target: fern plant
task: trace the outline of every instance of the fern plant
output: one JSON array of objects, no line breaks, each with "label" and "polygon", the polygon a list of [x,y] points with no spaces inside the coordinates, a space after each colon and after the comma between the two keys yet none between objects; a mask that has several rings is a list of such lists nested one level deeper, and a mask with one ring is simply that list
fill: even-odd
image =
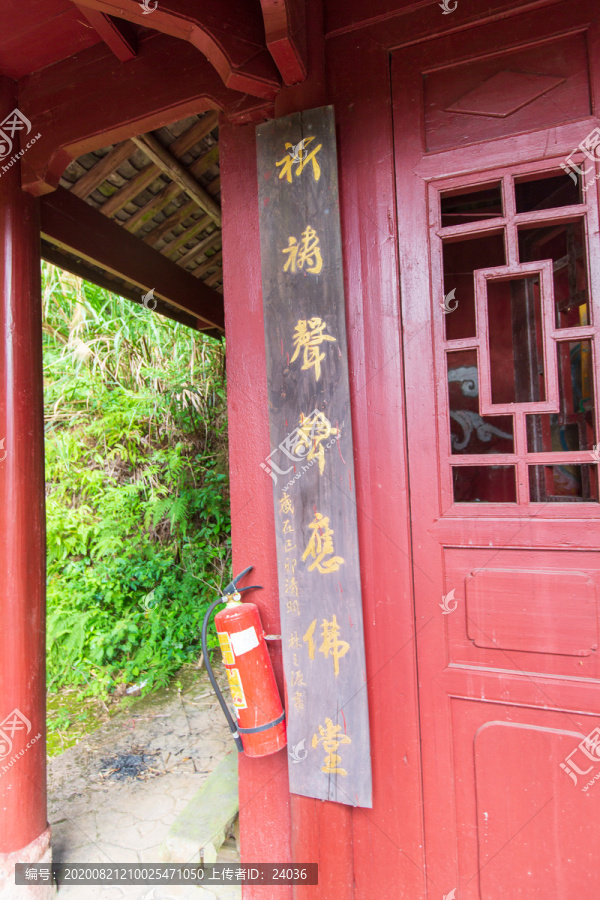
[{"label": "fern plant", "polygon": [[[44,263],[44,354],[48,559],[48,672],[52,689],[70,683],[80,684],[83,691],[105,692],[143,676],[148,685],[166,683],[178,666],[199,656],[199,632],[203,614],[221,580],[229,559],[230,535],[226,445],[226,413],[223,345],[59,270]],[[152,592],[153,604],[143,602]]]}]

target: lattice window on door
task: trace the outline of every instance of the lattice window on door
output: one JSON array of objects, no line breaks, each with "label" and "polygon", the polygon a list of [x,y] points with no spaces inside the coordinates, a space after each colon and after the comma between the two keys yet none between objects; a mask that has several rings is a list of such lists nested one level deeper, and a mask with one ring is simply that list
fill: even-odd
[{"label": "lattice window on door", "polygon": [[446,383],[439,397],[446,411],[451,495],[454,502],[520,503],[597,502],[600,454],[595,399],[599,361],[592,295],[599,296],[598,247],[590,260],[588,234],[598,241],[596,185],[592,177],[583,189],[557,167],[549,169],[547,162],[537,170],[502,170],[486,182],[462,184],[455,180],[438,187],[432,209],[443,287],[439,359]]}]

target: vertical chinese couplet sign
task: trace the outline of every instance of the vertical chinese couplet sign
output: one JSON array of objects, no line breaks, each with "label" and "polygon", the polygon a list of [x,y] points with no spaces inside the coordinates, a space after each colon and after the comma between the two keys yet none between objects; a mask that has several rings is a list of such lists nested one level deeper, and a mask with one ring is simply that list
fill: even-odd
[{"label": "vertical chinese couplet sign", "polygon": [[297,794],[365,807],[372,806],[369,733],[350,407],[334,115],[332,107],[322,107],[257,126],[257,145],[262,269],[271,445],[272,450],[262,466],[273,482],[288,735],[290,790]]}]

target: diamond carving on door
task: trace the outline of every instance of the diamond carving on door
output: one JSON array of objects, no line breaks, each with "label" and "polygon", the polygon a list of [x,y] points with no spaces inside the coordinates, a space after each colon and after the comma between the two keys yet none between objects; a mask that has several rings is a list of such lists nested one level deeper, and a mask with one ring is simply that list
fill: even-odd
[{"label": "diamond carving on door", "polygon": [[511,71],[503,71],[495,74],[448,106],[445,111],[469,115],[490,116],[500,118],[507,117],[565,82],[565,78]]}]

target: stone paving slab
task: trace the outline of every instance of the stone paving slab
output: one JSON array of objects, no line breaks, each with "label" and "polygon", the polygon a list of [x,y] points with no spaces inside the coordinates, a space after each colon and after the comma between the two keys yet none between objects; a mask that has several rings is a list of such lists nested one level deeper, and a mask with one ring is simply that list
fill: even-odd
[{"label": "stone paving slab", "polygon": [[[160,861],[159,849],[174,821],[203,784],[207,776],[233,746],[229,730],[203,668],[179,691],[173,688],[139,701],[59,756],[50,759],[48,766],[49,819],[52,829],[53,860],[65,863],[156,863]],[[213,886],[209,889],[186,886],[98,886],[64,885],[58,889],[57,900],[241,900],[241,887],[233,885]],[[132,758],[140,770],[137,775],[128,774]]]},{"label": "stone paving slab", "polygon": [[191,860],[212,863],[217,861],[218,852],[226,839],[228,831],[233,825],[239,809],[238,793],[237,752],[234,748],[221,759],[217,766],[172,825],[160,851],[160,858],[167,862],[184,863]]}]

